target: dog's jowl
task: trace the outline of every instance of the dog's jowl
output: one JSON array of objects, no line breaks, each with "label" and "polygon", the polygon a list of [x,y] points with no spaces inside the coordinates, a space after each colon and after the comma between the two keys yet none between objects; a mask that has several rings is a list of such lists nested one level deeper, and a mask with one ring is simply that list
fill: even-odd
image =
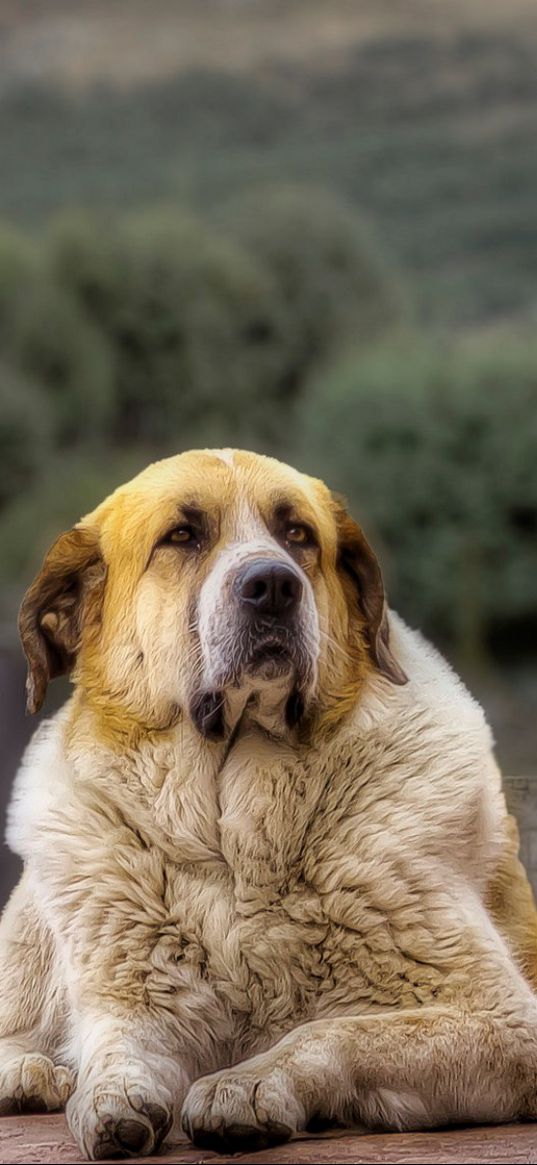
[{"label": "dog's jowl", "polygon": [[37,711],[52,677],[71,673],[74,693],[61,711],[38,728],[17,775],[7,838],[26,868],[2,918],[0,952],[0,1112],[66,1107],[70,1127],[88,1158],[152,1153],[176,1123],[198,1144],[217,1149],[255,1148],[285,1139],[319,1120],[388,1129],[418,1129],[454,1122],[506,1121],[537,1116],[537,919],[482,711],[437,652],[388,608],[378,562],[361,529],[323,484],[269,458],[228,450],[187,453],[151,466],[55,541],[22,604],[19,628],[28,663],[28,708]]}]

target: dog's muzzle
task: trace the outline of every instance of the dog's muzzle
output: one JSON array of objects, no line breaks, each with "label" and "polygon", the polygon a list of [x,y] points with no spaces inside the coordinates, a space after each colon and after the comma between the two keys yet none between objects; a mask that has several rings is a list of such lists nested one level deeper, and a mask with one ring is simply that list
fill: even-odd
[{"label": "dog's muzzle", "polygon": [[240,705],[240,694],[244,693],[249,708],[262,698],[265,707],[272,701],[281,699],[281,715],[289,727],[296,725],[303,715],[306,701],[311,691],[315,663],[308,611],[307,582],[292,561],[268,554],[248,557],[222,582],[226,602],[218,604],[208,616],[202,609],[201,633],[205,634],[203,648],[206,661],[205,684],[195,695],[191,705],[191,715],[200,732],[208,739],[220,739],[226,735],[226,713]]}]

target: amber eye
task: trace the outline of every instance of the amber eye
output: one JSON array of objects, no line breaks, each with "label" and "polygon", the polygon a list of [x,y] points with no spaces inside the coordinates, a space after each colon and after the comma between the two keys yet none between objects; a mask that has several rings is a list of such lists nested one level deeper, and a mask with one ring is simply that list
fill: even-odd
[{"label": "amber eye", "polygon": [[190,526],[185,524],[185,525],[176,527],[166,536],[165,540],[167,543],[178,544],[187,544],[197,541],[195,530]]},{"label": "amber eye", "polygon": [[310,540],[310,531],[306,526],[299,524],[291,524],[286,531],[286,540],[291,543],[296,544],[304,544]]}]

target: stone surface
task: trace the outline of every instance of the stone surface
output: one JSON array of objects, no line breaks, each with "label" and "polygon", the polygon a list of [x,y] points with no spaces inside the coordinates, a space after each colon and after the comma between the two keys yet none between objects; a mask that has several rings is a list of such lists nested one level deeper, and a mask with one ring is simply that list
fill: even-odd
[{"label": "stone surface", "polygon": [[[168,1147],[157,1157],[129,1159],[188,1165],[214,1165],[232,1161],[254,1165],[337,1165],[378,1165],[392,1163],[403,1165],[447,1165],[480,1163],[518,1165],[537,1162],[537,1124],[493,1126],[411,1134],[375,1134],[359,1136],[348,1134],[298,1138],[290,1144],[256,1153],[239,1153],[232,1156],[221,1156],[212,1152],[197,1149],[185,1142]],[[84,1160],[77,1150],[62,1115],[36,1115],[27,1117],[13,1117],[0,1119],[0,1164],[5,1165],[29,1165],[36,1162],[53,1162],[57,1165],[80,1163]]]}]

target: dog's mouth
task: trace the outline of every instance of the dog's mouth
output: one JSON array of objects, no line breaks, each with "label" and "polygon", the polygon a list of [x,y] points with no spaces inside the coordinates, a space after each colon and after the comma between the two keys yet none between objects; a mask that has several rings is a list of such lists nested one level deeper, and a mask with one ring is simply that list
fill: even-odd
[{"label": "dog's mouth", "polygon": [[219,689],[218,691],[198,692],[190,704],[190,713],[193,721],[198,731],[205,739],[215,741],[223,739],[226,734],[225,705],[225,693]]},{"label": "dog's mouth", "polygon": [[[225,707],[225,693],[221,691],[200,693],[192,702],[190,711],[194,724],[201,735],[207,740],[215,742],[224,740],[231,733],[231,739],[236,734],[237,724],[233,730],[226,724]],[[306,706],[303,692],[295,683],[289,692],[283,708],[284,721],[289,729],[297,726],[304,715]],[[245,708],[256,702],[256,696],[253,692],[248,699]]]},{"label": "dog's mouth", "polygon": [[271,638],[256,644],[252,649],[246,662],[245,672],[250,675],[259,676],[264,679],[271,679],[286,674],[293,665],[293,659],[289,645],[280,639]]},{"label": "dog's mouth", "polygon": [[233,735],[237,724],[247,710],[255,710],[272,718],[277,717],[277,709],[281,708],[281,721],[289,727],[296,726],[304,714],[308,690],[311,685],[311,664],[299,633],[293,636],[287,629],[260,627],[250,629],[248,637],[239,631],[236,641],[237,654],[222,671],[211,688],[195,693],[190,705],[190,715],[197,729],[205,739],[217,741]]}]

